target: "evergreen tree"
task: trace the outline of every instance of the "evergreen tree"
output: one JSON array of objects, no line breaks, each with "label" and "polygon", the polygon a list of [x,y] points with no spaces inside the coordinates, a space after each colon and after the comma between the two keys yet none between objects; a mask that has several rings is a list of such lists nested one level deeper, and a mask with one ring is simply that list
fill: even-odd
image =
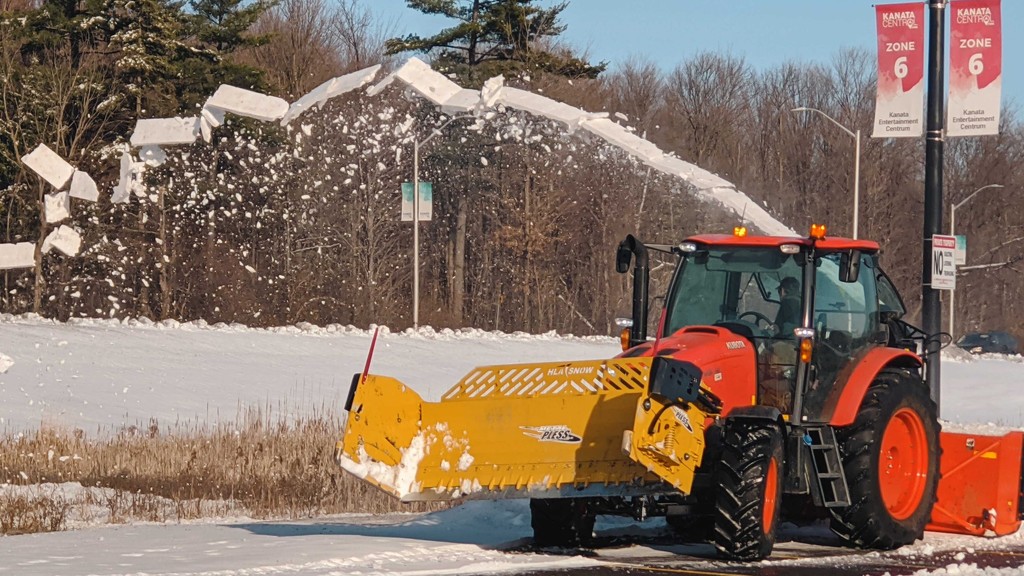
[{"label": "evergreen tree", "polygon": [[215,49],[219,54],[228,54],[242,47],[250,47],[262,45],[269,40],[269,36],[249,34],[248,32],[255,22],[268,10],[277,4],[277,0],[258,0],[243,5],[243,0],[188,0],[192,13],[191,24],[198,42]]},{"label": "evergreen tree", "polygon": [[606,68],[606,63],[594,65],[572,55],[569,51],[550,48],[550,41],[558,37],[567,28],[559,22],[560,13],[569,5],[566,1],[546,9],[537,6],[536,0],[407,0],[408,7],[427,14],[441,15],[458,21],[455,25],[428,37],[414,35],[388,40],[387,47],[390,54],[411,51],[436,54],[434,65],[438,70],[456,74],[468,85],[476,85],[484,79],[499,74],[546,72],[570,78],[595,78]]}]

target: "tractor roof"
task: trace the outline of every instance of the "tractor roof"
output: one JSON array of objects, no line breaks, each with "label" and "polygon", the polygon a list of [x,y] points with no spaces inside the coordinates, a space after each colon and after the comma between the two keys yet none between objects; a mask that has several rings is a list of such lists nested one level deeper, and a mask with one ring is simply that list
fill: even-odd
[{"label": "tractor roof", "polygon": [[873,241],[835,237],[826,237],[820,240],[804,237],[768,236],[741,236],[722,234],[706,234],[688,237],[685,241],[706,245],[726,247],[776,247],[786,244],[797,244],[803,246],[810,246],[813,242],[818,250],[827,251],[859,250],[863,252],[873,253],[879,251],[879,244]]}]

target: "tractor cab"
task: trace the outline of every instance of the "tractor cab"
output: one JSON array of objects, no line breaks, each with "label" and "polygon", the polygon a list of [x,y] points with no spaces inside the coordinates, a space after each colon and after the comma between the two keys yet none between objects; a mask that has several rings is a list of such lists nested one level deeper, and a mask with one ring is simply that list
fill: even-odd
[{"label": "tractor cab", "polygon": [[835,383],[872,347],[885,346],[890,340],[884,322],[902,317],[904,310],[896,292],[877,264],[878,244],[867,241],[825,238],[747,237],[740,228],[732,235],[698,235],[672,248],[680,260],[668,292],[657,338],[663,342],[702,326],[722,327],[750,342],[755,357],[756,404],[774,406],[787,415],[793,412],[795,390],[803,390],[802,415],[813,421],[822,417]]}]

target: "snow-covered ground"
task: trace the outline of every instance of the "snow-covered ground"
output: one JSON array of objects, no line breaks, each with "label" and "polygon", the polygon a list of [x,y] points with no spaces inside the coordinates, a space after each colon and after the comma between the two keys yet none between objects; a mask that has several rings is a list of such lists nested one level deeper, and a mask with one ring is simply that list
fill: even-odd
[{"label": "snow-covered ground", "polygon": [[[249,406],[267,407],[285,416],[340,409],[352,374],[362,369],[372,332],[348,327],[303,326],[261,330],[238,326],[85,320],[64,324],[32,317],[0,315],[0,429],[12,434],[41,427],[83,428],[90,434],[109,432],[156,417],[161,423],[230,421]],[[0,538],[0,575],[57,574],[178,574],[182,575],[351,574],[443,575],[546,570],[599,565],[622,551],[586,557],[504,552],[530,536],[529,513],[524,501],[476,502],[430,515],[340,516],[301,522],[271,523],[240,519],[182,524],[97,527],[61,533]],[[382,330],[370,371],[397,377],[432,401],[474,366],[515,362],[604,358],[618,352],[615,339],[491,333],[476,330],[436,331],[427,328],[399,334]],[[952,351],[943,358],[942,416],[948,428],[987,429],[1024,427],[1024,361],[1016,357],[973,357]],[[994,541],[929,534],[924,542],[904,549],[906,554],[929,555],[933,551],[968,546],[1022,545],[1019,536]],[[630,521],[601,519],[597,530],[659,530],[657,520],[647,528],[628,528]],[[974,572],[965,563],[935,573],[1013,573],[1017,572]]]}]

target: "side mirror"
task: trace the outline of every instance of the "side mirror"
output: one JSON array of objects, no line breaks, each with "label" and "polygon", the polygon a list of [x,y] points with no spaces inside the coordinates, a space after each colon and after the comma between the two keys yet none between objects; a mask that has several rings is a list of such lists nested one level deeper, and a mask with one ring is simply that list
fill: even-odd
[{"label": "side mirror", "polygon": [[840,281],[846,283],[854,283],[858,281],[861,264],[861,254],[859,250],[851,250],[841,254],[839,276]]},{"label": "side mirror", "polygon": [[632,257],[632,252],[626,242],[623,242],[619,244],[616,254],[616,271],[621,274],[628,272]]}]

